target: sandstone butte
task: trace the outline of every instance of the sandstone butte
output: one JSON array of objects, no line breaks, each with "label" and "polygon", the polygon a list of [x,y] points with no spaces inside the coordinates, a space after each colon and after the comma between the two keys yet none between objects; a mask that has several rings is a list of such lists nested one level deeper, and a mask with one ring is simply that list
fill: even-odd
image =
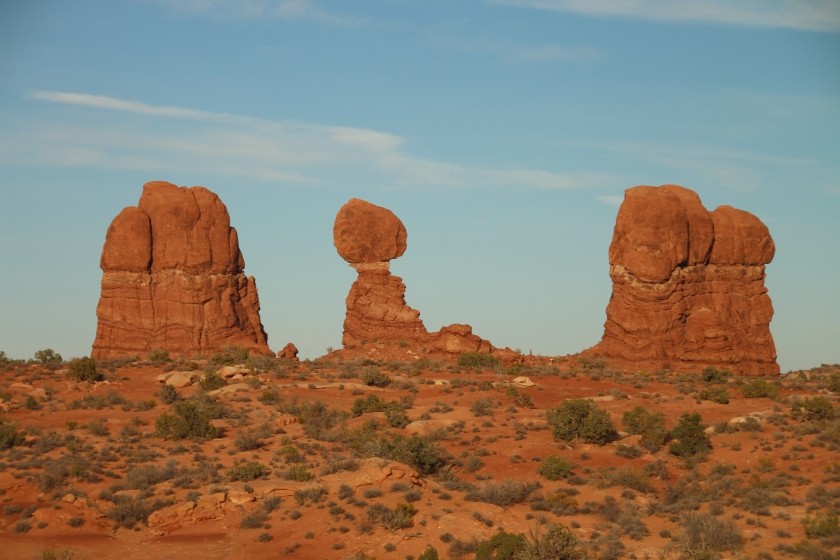
[{"label": "sandstone butte", "polygon": [[338,211],[334,224],[334,244],[339,255],[357,271],[358,275],[346,299],[346,315],[344,323],[342,341],[344,352],[348,356],[417,358],[430,355],[453,355],[468,352],[491,353],[507,361],[519,355],[508,349],[497,349],[489,342],[472,333],[472,328],[465,324],[455,324],[444,327],[436,332],[428,332],[420,318],[420,312],[408,306],[405,300],[406,287],[400,278],[390,273],[390,261],[402,255],[407,248],[407,233],[403,224],[393,212],[360,199],[353,198]]},{"label": "sandstone butte", "polygon": [[210,353],[226,346],[244,347],[258,354],[271,354],[260,319],[258,294],[254,278],[244,275],[244,260],[239,248],[237,233],[231,225],[227,209],[216,194],[203,187],[181,187],[165,182],[145,183],[138,205],[123,209],[110,224],[102,252],[100,264],[103,274],[97,311],[98,325],[91,356],[100,359],[143,356],[157,350],[188,356]]},{"label": "sandstone butte", "polygon": [[721,206],[710,212],[706,210],[695,192],[677,185],[665,185],[660,187],[639,186],[627,190],[618,212],[609,254],[612,294],[606,310],[607,317],[601,342],[582,355],[602,357],[615,368],[638,370],[700,371],[708,365],[745,375],[779,374],[774,343],[769,327],[774,311],[765,284],[765,266],[774,256],[775,246],[767,228],[755,215],[729,206]]}]

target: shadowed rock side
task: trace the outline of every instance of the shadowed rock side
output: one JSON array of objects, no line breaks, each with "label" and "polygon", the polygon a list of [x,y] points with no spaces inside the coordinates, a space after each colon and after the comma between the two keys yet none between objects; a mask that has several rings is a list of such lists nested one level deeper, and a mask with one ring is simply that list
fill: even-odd
[{"label": "shadowed rock side", "polygon": [[270,354],[259,314],[259,301],[254,278],[244,275],[244,260],[239,249],[236,230],[231,227],[227,210],[217,195],[202,187],[181,187],[165,182],[145,183],[138,207],[126,207],[112,222],[107,233],[100,264],[103,274],[100,300],[97,309],[98,327],[91,355],[96,358],[144,356],[159,348],[175,354],[194,355],[211,352],[227,346],[240,346],[262,354]]},{"label": "shadowed rock side", "polygon": [[346,299],[347,309],[342,340],[344,350],[355,350],[370,357],[419,357],[430,354],[459,354],[465,352],[497,353],[502,357],[515,357],[514,351],[495,349],[491,343],[473,334],[470,325],[454,324],[432,333],[427,331],[420,317],[420,312],[408,306],[405,300],[406,287],[400,278],[391,274],[389,261],[402,255],[406,249],[407,234],[402,222],[389,210],[358,199],[352,199],[338,211],[334,226],[334,243],[338,253],[359,273]]},{"label": "shadowed rock side", "polygon": [[707,366],[721,367],[740,374],[777,374],[776,352],[769,326],[773,313],[772,304],[764,284],[766,264],[772,260],[775,248],[767,227],[753,214],[727,206],[708,212],[694,191],[673,185],[658,187],[642,186],[628,189],[619,211],[609,252],[610,274],[613,285],[602,342],[584,353],[602,356],[617,365],[623,363],[634,369],[667,369],[677,371],[698,371]]}]

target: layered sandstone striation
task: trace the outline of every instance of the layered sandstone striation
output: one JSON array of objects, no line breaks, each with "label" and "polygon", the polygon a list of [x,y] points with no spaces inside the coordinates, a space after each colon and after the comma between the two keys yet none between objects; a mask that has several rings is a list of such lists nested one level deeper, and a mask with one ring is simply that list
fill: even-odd
[{"label": "layered sandstone striation", "polygon": [[769,326],[774,311],[765,285],[765,265],[772,260],[775,248],[768,229],[756,216],[729,206],[722,206],[709,213],[695,192],[675,185],[658,187],[642,186],[628,189],[619,211],[609,252],[610,272],[613,285],[602,342],[584,353],[603,356],[609,361],[626,363],[636,369],[666,369],[676,371],[698,371],[707,366],[720,367],[741,374],[758,375],[779,373],[774,343]]},{"label": "layered sandstone striation", "polygon": [[260,320],[258,295],[254,278],[244,275],[244,260],[239,248],[236,230],[231,227],[227,209],[216,194],[202,187],[181,187],[165,182],[145,183],[138,206],[126,208],[118,214],[109,227],[102,252],[100,266],[103,272],[100,300],[97,309],[98,324],[92,354],[96,358],[144,356],[155,350],[165,350],[175,354],[194,355],[216,351],[226,346],[245,347],[256,353],[269,354],[267,339]]},{"label": "layered sandstone striation", "polygon": [[390,347],[392,356],[396,349],[404,349],[403,354],[432,353],[457,354],[467,352],[497,353],[503,355],[509,351],[496,349],[487,341],[473,334],[470,325],[456,324],[444,327],[438,332],[428,332],[420,318],[420,312],[408,306],[405,300],[406,287],[400,278],[390,273],[390,260],[401,256],[407,248],[407,233],[400,219],[389,210],[359,199],[351,199],[338,211],[334,226],[334,243],[338,253],[359,273],[346,299],[347,308],[342,340],[345,349],[353,349]]}]

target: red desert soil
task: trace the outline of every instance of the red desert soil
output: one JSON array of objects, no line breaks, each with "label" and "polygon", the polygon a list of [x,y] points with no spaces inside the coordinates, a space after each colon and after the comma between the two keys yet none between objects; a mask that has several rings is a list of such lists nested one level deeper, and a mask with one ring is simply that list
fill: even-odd
[{"label": "red desert soil", "polygon": [[[767,380],[707,374],[617,373],[596,362],[570,358],[507,368],[483,356],[480,367],[424,360],[412,363],[317,360],[303,363],[259,357],[225,369],[213,361],[99,362],[105,382],[71,381],[64,363],[54,370],[32,362],[6,361],[0,372],[0,558],[146,559],[285,558],[314,559],[418,558],[429,545],[443,558],[475,558],[475,545],[499,532],[539,535],[549,523],[569,526],[592,558],[680,558],[704,552],[710,558],[796,558],[811,553],[836,554],[840,536],[835,515],[840,507],[840,419],[836,412],[840,366],[829,366]],[[671,454],[668,443],[653,452],[640,445],[640,435],[626,435],[623,414],[637,407],[663,414],[669,431],[685,413],[700,413],[713,449],[695,460]],[[570,399],[584,398],[606,412],[620,434],[605,445],[554,439],[546,413]],[[179,402],[193,405],[187,429],[218,428],[202,437],[180,439],[172,427],[179,404],[164,404],[163,374],[192,371],[193,379],[218,370],[227,379],[224,389],[205,391],[215,377],[177,389]],[[687,534],[692,519],[712,520],[732,538],[722,544]],[[543,459],[553,455],[564,459],[572,469],[553,481],[538,473]],[[824,522],[822,538],[806,536],[804,522]],[[745,399],[742,389],[766,390],[776,395]],[[727,394],[727,405],[704,399]]]}]

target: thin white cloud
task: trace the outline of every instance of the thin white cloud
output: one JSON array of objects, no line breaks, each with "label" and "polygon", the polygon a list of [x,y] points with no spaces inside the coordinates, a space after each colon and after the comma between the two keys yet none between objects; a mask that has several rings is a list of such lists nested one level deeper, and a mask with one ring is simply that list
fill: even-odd
[{"label": "thin white cloud", "polygon": [[612,205],[619,206],[623,202],[624,196],[622,195],[601,195],[596,197],[600,201]]},{"label": "thin white cloud", "polygon": [[154,105],[138,101],[74,92],[37,91],[30,96],[36,100],[95,111],[113,111],[124,114],[123,118],[106,119],[102,125],[78,124],[69,116],[40,123],[29,123],[24,130],[0,132],[0,163],[66,166],[96,166],[113,169],[174,170],[188,172],[213,173],[301,184],[341,184],[341,177],[363,177],[387,186],[419,188],[424,187],[490,187],[562,189],[615,185],[615,178],[596,174],[560,174],[542,170],[489,168],[423,159],[409,154],[403,137],[371,129],[313,124],[290,121],[274,121],[226,113],[217,113],[189,108]]},{"label": "thin white cloud", "polygon": [[489,54],[510,62],[530,61],[535,62],[590,62],[600,58],[604,55],[601,50],[592,47],[574,46],[567,46],[555,44],[527,45],[509,41],[490,40],[481,38],[474,38],[433,36],[430,41],[442,48],[471,53]]},{"label": "thin white cloud", "polygon": [[727,24],[746,26],[786,28],[810,31],[831,32],[840,31],[840,2],[833,0],[701,0],[685,1],[663,0],[488,0],[497,4],[579,14],[595,17],[614,17],[663,22],[693,22]]},{"label": "thin white cloud", "polygon": [[220,19],[253,20],[270,18],[288,20],[305,20],[324,24],[355,27],[364,26],[370,23],[367,19],[349,14],[336,12],[322,8],[314,0],[158,0],[159,4],[168,9],[183,13],[208,16]]}]

